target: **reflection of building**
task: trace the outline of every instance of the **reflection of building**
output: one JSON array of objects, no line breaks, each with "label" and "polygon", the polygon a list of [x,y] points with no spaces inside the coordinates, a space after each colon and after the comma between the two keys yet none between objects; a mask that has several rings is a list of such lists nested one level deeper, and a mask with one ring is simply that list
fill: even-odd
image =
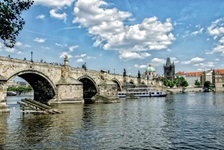
[{"label": "reflection of building", "polygon": [[224,69],[219,69],[217,70],[213,70],[212,75],[212,83],[215,87],[215,90],[218,91],[224,91]]},{"label": "reflection of building", "polygon": [[167,58],[166,65],[164,65],[164,77],[168,79],[169,80],[173,81],[175,77],[175,66],[173,62],[172,64],[170,58]]},{"label": "reflection of building", "polygon": [[146,68],[145,72],[146,78],[151,80],[152,79],[156,77],[156,71],[154,67],[153,68],[151,64],[148,64],[150,65]]}]

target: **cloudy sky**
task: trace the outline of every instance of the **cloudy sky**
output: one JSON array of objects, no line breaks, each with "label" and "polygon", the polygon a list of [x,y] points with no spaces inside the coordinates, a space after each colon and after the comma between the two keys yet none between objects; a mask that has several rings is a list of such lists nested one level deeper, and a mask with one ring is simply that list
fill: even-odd
[{"label": "cloudy sky", "polygon": [[12,49],[6,48],[0,42],[0,50],[1,56],[9,56],[22,59],[25,58],[30,59],[32,50],[34,60],[39,61],[42,59],[47,62],[54,62],[63,63],[63,58],[66,53],[69,57],[69,65],[73,67],[80,67],[86,62],[87,69],[96,70],[109,70],[113,73],[123,73],[124,67],[128,74],[137,75],[138,69],[142,73],[150,63],[156,68],[158,75],[163,75],[163,66],[168,56],[176,64],[176,72],[181,71],[187,72],[200,71],[204,71],[210,69],[223,69],[224,67],[224,1],[222,0],[116,0],[34,0],[35,2],[31,8],[23,13],[23,18],[27,22],[17,38],[16,46]]}]

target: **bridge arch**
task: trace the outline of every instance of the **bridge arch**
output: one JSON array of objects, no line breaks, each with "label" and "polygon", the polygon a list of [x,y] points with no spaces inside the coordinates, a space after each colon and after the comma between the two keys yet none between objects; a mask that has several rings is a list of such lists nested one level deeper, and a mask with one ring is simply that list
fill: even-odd
[{"label": "bridge arch", "polygon": [[136,86],[134,81],[131,79],[129,82],[131,87],[134,88]]},{"label": "bridge arch", "polygon": [[7,81],[14,77],[18,76],[27,81],[32,87],[34,91],[34,99],[38,101],[43,103],[47,103],[50,99],[55,98],[53,97],[57,94],[56,91],[57,91],[54,83],[43,73],[36,70],[24,70],[19,72],[18,72],[14,74],[7,79]]},{"label": "bridge arch", "polygon": [[85,103],[91,103],[91,98],[97,94],[98,92],[98,87],[96,83],[90,76],[86,75],[79,77],[78,80],[83,83],[83,96]]},{"label": "bridge arch", "polygon": [[115,78],[112,78],[114,79],[110,79],[117,84],[117,91],[122,91],[122,87],[120,82]]}]

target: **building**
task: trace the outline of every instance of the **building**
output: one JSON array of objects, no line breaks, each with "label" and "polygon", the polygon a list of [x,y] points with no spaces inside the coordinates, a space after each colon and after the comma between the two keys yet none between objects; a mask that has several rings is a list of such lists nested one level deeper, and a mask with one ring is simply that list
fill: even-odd
[{"label": "building", "polygon": [[168,79],[169,80],[173,81],[175,77],[175,68],[174,61],[172,64],[170,58],[167,58],[166,65],[164,65],[164,77]]},{"label": "building", "polygon": [[197,80],[202,83],[202,78],[203,72],[185,72],[187,73],[181,72],[180,71],[176,73],[175,76],[182,77],[184,77],[188,83],[190,87],[194,87],[195,85],[195,81]]},{"label": "building", "polygon": [[206,70],[208,71],[204,71],[202,76],[201,77],[201,83],[203,86],[206,81],[210,81],[212,84],[212,76],[213,70]]},{"label": "building", "polygon": [[149,80],[151,80],[156,77],[156,70],[150,63],[149,66],[146,68],[145,73],[145,77]]},{"label": "building", "polygon": [[214,86],[216,91],[224,91],[224,69],[216,69],[218,70],[213,70],[212,75],[212,83]]}]

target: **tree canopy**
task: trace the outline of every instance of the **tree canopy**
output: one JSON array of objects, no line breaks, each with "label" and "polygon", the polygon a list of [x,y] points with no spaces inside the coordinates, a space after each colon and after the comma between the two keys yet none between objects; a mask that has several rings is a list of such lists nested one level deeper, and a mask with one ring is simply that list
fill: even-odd
[{"label": "tree canopy", "polygon": [[5,46],[12,48],[15,44],[16,42],[16,38],[18,35],[20,30],[22,30],[25,23],[24,19],[21,17],[22,11],[29,9],[33,3],[33,1],[31,0],[2,0],[0,3],[0,37],[4,42]]},{"label": "tree canopy", "polygon": [[165,86],[168,86],[172,88],[173,86],[174,88],[174,83],[166,78],[164,78],[163,81]]},{"label": "tree canopy", "polygon": [[197,80],[195,80],[195,85],[200,86],[202,84]]},{"label": "tree canopy", "polygon": [[178,76],[174,79],[174,83],[175,83],[177,87],[182,86],[187,87],[189,85],[185,78],[183,77],[178,77]]},{"label": "tree canopy", "polygon": [[211,87],[211,82],[209,81],[205,81],[204,86],[204,88],[210,89]]},{"label": "tree canopy", "polygon": [[29,92],[33,90],[33,88],[29,85],[30,86],[25,86],[11,87],[7,88],[7,91],[15,91],[16,92],[20,95],[22,93],[24,93]]}]

